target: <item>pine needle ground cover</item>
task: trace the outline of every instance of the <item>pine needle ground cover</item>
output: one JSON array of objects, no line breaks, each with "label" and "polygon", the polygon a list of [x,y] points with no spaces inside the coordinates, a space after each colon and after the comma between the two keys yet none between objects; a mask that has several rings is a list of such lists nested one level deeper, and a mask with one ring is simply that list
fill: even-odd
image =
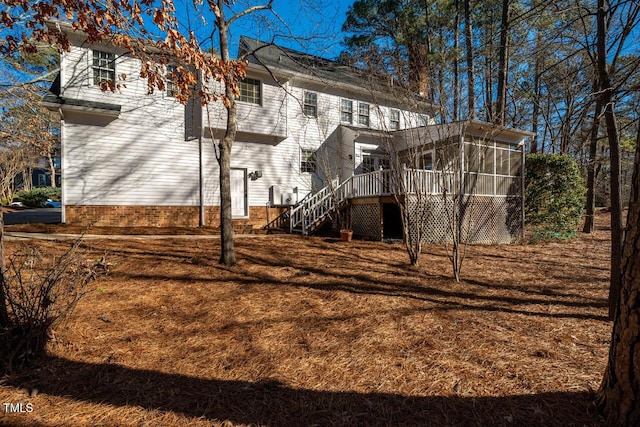
[{"label": "pine needle ground cover", "polygon": [[[595,234],[560,243],[469,247],[461,283],[454,283],[443,246],[426,245],[419,268],[410,269],[402,245],[377,242],[347,242],[326,238],[269,237],[237,239],[239,265],[232,267],[218,266],[218,240],[90,240],[84,244],[91,255],[107,255],[112,265],[109,275],[98,279],[61,330],[56,331],[48,348],[49,354],[36,368],[3,378],[0,387],[0,424],[30,426],[153,426],[266,425],[273,426],[324,425],[521,425],[568,426],[599,425],[599,419],[590,405],[591,391],[597,389],[606,363],[611,324],[606,320],[609,252],[609,233],[602,225]],[[31,241],[55,255],[72,243]],[[9,252],[20,244],[9,242]]]}]

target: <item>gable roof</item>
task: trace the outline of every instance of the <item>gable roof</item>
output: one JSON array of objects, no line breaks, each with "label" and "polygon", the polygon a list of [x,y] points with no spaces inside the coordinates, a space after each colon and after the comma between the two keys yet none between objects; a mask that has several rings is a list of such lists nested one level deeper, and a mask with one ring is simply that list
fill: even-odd
[{"label": "gable roof", "polygon": [[361,85],[367,82],[365,74],[362,70],[327,59],[286,48],[281,47],[271,43],[267,43],[241,35],[238,57],[248,55],[250,63],[254,61],[261,65],[278,70],[291,72],[303,75],[312,76],[324,81],[335,81],[355,85]]},{"label": "gable roof", "polygon": [[426,98],[416,93],[412,93],[400,85],[393,85],[391,80],[356,67],[345,65],[335,61],[286,48],[245,36],[241,36],[238,53],[238,58],[245,56],[249,62],[266,68],[280,74],[287,76],[297,76],[325,83],[333,83],[345,87],[353,92],[370,93],[373,89],[380,95],[386,95],[385,98],[394,100],[403,99],[403,104],[409,103],[421,110],[427,109],[432,110],[438,108]]}]

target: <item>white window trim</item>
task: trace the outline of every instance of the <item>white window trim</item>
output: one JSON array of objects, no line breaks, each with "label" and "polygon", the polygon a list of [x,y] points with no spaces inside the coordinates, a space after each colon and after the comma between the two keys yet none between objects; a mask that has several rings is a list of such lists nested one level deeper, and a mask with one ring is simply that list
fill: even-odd
[{"label": "white window trim", "polygon": [[[390,109],[389,122],[389,126],[390,130],[394,131],[395,130],[400,130],[400,121],[401,117],[400,110],[391,108],[393,109]],[[393,119],[394,112],[397,113],[397,120]],[[395,128],[393,127],[393,123],[397,123],[397,127]]]},{"label": "white window trim", "polygon": [[[254,106],[258,106],[262,107],[264,103],[263,99],[264,97],[264,93],[263,82],[261,79],[250,77],[245,77],[245,79],[250,79],[258,82],[259,84],[259,91],[260,89],[259,98],[259,103],[255,103],[248,101],[242,101],[240,98],[240,93],[238,95],[236,101],[242,104]],[[239,90],[240,91],[240,88],[238,88]],[[240,84],[240,82],[237,83]]]},{"label": "white window trim", "polygon": [[[356,123],[361,126],[371,127],[371,103],[361,102],[359,100],[358,104],[357,115],[357,119]],[[361,123],[360,118],[362,115],[364,118],[364,115],[360,113],[360,109],[361,105],[366,105],[367,107],[367,123]]]},{"label": "white window trim", "polygon": [[[165,93],[166,97],[173,98],[177,97],[176,96],[175,87],[175,82],[170,75],[170,73],[177,73],[177,66],[173,65],[168,65],[166,69],[165,78]],[[174,89],[172,92],[169,87],[173,87]]]},{"label": "white window trim", "polygon": [[[319,97],[317,92],[311,91],[305,91],[307,90],[303,91],[303,108],[302,108],[304,116],[310,118],[317,118],[318,116],[318,99]],[[312,106],[312,104],[308,103],[307,102],[307,94],[315,94],[315,103],[313,106],[315,109],[315,114],[311,115],[307,114],[305,110],[307,106],[307,105]]]},{"label": "white window trim", "polygon": [[94,66],[94,56],[95,52],[105,53],[113,55],[113,62],[112,60],[113,68],[113,82],[115,86],[117,75],[117,66],[116,62],[117,58],[115,53],[107,50],[97,49],[90,49],[90,52],[88,56],[88,60],[90,65],[89,82],[90,86],[101,87],[101,83],[95,83],[95,73],[96,69],[103,70],[107,70],[109,69],[99,66]]},{"label": "white window trim", "polygon": [[[299,170],[301,174],[310,174],[317,173],[318,168],[317,159],[317,150],[312,148],[309,148],[301,147],[299,153]],[[310,152],[315,157],[314,166],[315,171],[304,171],[302,170],[303,158],[303,153],[306,152]]]},{"label": "white window trim", "polygon": [[[339,111],[340,117],[340,123],[344,123],[353,124],[354,122],[354,106],[355,102],[353,100],[345,98],[340,98]],[[351,121],[345,121],[342,119],[343,109],[343,104],[342,106],[343,101],[347,101],[351,103],[351,113],[350,111],[351,117]]]}]

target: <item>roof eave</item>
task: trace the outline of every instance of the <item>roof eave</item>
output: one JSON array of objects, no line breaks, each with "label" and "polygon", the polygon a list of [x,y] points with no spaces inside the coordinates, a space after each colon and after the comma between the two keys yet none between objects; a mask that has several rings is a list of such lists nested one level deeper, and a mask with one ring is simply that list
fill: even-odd
[{"label": "roof eave", "polygon": [[120,116],[121,109],[120,105],[95,102],[91,102],[61,97],[52,94],[44,97],[43,102],[44,107],[52,111],[60,111],[58,110],[77,112],[88,114],[95,114],[113,118],[116,118]]}]

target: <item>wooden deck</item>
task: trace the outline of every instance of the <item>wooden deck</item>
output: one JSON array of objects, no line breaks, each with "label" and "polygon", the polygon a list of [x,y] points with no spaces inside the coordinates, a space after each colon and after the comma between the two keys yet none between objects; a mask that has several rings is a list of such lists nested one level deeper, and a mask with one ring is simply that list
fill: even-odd
[{"label": "wooden deck", "polygon": [[303,235],[311,232],[323,222],[326,218],[346,204],[361,205],[398,202],[395,198],[422,195],[434,196],[439,195],[453,195],[495,197],[503,198],[522,195],[523,177],[475,173],[448,172],[416,169],[403,169],[402,171],[380,170],[352,176],[340,183],[337,179],[330,182],[326,187],[302,201],[288,212],[289,232],[300,231]]}]

